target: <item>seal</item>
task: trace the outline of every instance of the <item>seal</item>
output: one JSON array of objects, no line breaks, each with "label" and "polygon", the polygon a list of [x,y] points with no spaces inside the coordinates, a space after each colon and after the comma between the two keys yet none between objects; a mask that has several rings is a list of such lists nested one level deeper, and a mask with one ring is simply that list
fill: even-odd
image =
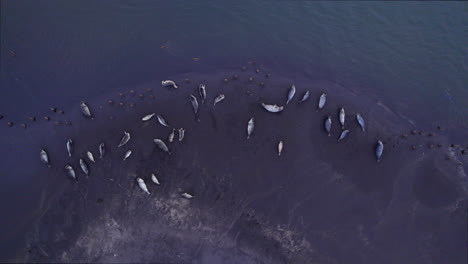
[{"label": "seal", "polygon": [[123,159],[124,161],[131,156],[132,152],[132,150],[127,150],[127,152],[125,154]]},{"label": "seal", "polygon": [[162,150],[170,155],[171,154],[166,144],[160,139],[155,139],[153,140],[156,145]]},{"label": "seal", "polygon": [[331,127],[332,123],[331,116],[328,116],[326,120],[325,121],[325,129],[328,133],[328,136],[332,135],[331,134]]},{"label": "seal", "polygon": [[155,174],[151,174],[151,178],[154,183],[158,185],[160,185],[160,183]]},{"label": "seal", "polygon": [[67,150],[70,158],[72,156],[73,146],[73,141],[70,139],[68,139],[67,142],[66,147],[67,145]]},{"label": "seal", "polygon": [[47,152],[43,149],[41,149],[40,154],[40,160],[50,168],[51,167],[49,163],[49,160]]},{"label": "seal", "polygon": [[275,104],[273,105],[262,103],[262,105],[264,108],[265,109],[269,112],[270,112],[274,113],[283,111],[284,106],[279,106]]},{"label": "seal", "polygon": [[76,175],[74,170],[68,163],[66,166],[65,164],[65,169],[68,176],[76,180],[77,180],[76,177]]},{"label": "seal", "polygon": [[87,156],[90,161],[94,163],[95,163],[95,160],[93,155],[92,152],[88,151],[87,152]]},{"label": "seal", "polygon": [[255,120],[253,116],[248,122],[247,129],[247,139],[250,139],[250,137],[252,134],[254,130],[255,126]]},{"label": "seal", "polygon": [[129,141],[131,137],[130,138],[130,133],[129,133],[125,131],[123,136],[118,146],[119,147],[124,146]]},{"label": "seal", "polygon": [[318,111],[324,108],[326,102],[327,96],[327,95],[324,91],[324,94],[323,92],[319,99],[319,102],[317,111]]},{"label": "seal", "polygon": [[300,102],[304,102],[308,100],[310,97],[310,92],[311,91],[307,90],[302,97],[300,101]]},{"label": "seal", "polygon": [[193,198],[195,196],[193,195],[192,195],[186,192],[185,192],[181,194],[182,197],[189,200]]},{"label": "seal", "polygon": [[162,86],[166,87],[170,87],[171,86],[175,88],[176,90],[178,87],[174,81],[170,80],[164,80],[166,81],[162,81]]},{"label": "seal", "polygon": [[338,137],[338,142],[342,140],[348,135],[349,131],[350,130],[345,130],[343,131],[342,131],[339,138]]},{"label": "seal", "polygon": [[339,119],[342,129],[344,129],[345,119],[345,112],[344,108],[341,108],[339,114]]},{"label": "seal", "polygon": [[168,123],[166,121],[161,115],[157,115],[158,122],[162,125],[166,127],[169,127]]},{"label": "seal", "polygon": [[100,143],[99,148],[100,156],[101,161],[105,153],[105,144],[103,141],[102,143]]},{"label": "seal", "polygon": [[292,85],[289,91],[287,99],[286,104],[290,104],[289,103],[292,99],[294,96],[296,92],[296,90],[295,85]]},{"label": "seal", "polygon": [[82,112],[84,116],[88,117],[92,117],[90,110],[86,103],[82,101],[80,104],[80,107]]},{"label": "seal", "polygon": [[214,106],[218,103],[225,99],[225,95],[223,94],[218,95],[214,100],[213,106],[214,104]]},{"label": "seal", "polygon": [[383,145],[382,141],[378,140],[375,153],[376,153],[377,161],[378,162],[380,162],[382,154],[384,149],[384,145]]},{"label": "seal", "polygon": [[152,114],[145,115],[142,119],[142,121],[147,121],[151,119],[155,114],[156,113],[152,113]]},{"label": "seal", "polygon": [[278,156],[280,156],[282,152],[283,148],[283,141],[279,141],[278,146]]},{"label": "seal", "polygon": [[204,103],[206,99],[206,91],[205,84],[200,84],[199,87],[199,92],[202,104],[204,104]]},{"label": "seal", "polygon": [[168,139],[169,143],[172,143],[174,141],[175,135],[175,129],[172,129],[172,132],[169,134]]},{"label": "seal", "polygon": [[193,95],[191,93],[190,98],[191,102],[195,115],[197,114],[199,106],[197,98]]},{"label": "seal", "polygon": [[356,119],[361,128],[361,129],[364,133],[365,129],[365,122],[363,118],[360,113],[357,113],[356,115]]},{"label": "seal", "polygon": [[180,127],[178,131],[179,133],[179,142],[183,140],[185,133],[185,129],[181,128]]},{"label": "seal", "polygon": [[87,165],[83,159],[81,157],[79,161],[80,162],[80,166],[84,173],[88,176],[89,176],[89,170]]},{"label": "seal", "polygon": [[137,182],[139,186],[145,193],[150,194],[150,193],[143,179],[142,179],[138,177],[137,180]]}]

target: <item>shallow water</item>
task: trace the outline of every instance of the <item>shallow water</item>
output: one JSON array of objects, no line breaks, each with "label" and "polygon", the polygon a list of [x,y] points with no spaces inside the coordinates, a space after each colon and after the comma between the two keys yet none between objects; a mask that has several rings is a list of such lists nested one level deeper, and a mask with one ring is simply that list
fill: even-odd
[{"label": "shallow water", "polygon": [[[26,262],[145,262],[246,263],[395,263],[460,262],[464,259],[466,224],[466,164],[466,157],[452,143],[466,147],[466,109],[462,103],[467,97],[463,85],[463,67],[457,67],[461,52],[457,30],[463,21],[455,3],[420,5],[413,4],[339,3],[273,3],[267,8],[259,1],[242,6],[206,4],[196,7],[178,2],[168,5],[158,2],[95,4],[75,3],[65,6],[25,1],[29,7],[37,5],[37,14],[27,16],[25,4],[2,2],[2,34],[7,36],[1,46],[16,52],[15,57],[2,50],[2,137],[2,210],[7,217],[2,218],[1,232],[2,260]],[[168,144],[172,154],[168,156],[155,146],[151,139],[160,138],[166,142],[171,130],[153,120],[143,123],[140,118],[152,112],[163,115],[171,126],[186,128],[185,140]],[[91,173],[88,179],[80,170],[78,160],[90,149],[98,160],[98,144],[106,142],[106,156],[94,164],[87,161]],[[291,84],[298,88],[294,100],[279,114],[268,113],[260,106],[261,102],[284,104]],[[208,99],[195,118],[189,99],[190,94],[198,95],[197,85],[206,82]],[[352,132],[339,144],[338,110],[344,106],[347,112],[346,127]],[[89,103],[94,119],[84,119],[78,107],[81,99]],[[42,147],[48,150],[52,166],[50,170],[39,161],[39,151]],[[374,151],[379,138],[385,145],[382,161],[377,164]],[[76,169],[78,182],[68,179],[63,168],[68,162]],[[322,124],[328,114],[333,117],[332,136],[328,138]],[[329,96],[325,109],[316,113],[318,98],[325,90]],[[152,194],[148,196],[138,188],[135,177],[144,178]],[[254,115],[256,123],[254,134],[247,140],[246,122]],[[366,132],[360,131],[354,115],[359,111],[366,119]],[[76,147],[72,158],[67,157],[65,144],[72,137]],[[173,78],[179,85],[179,89],[161,87],[160,81]],[[129,131],[133,137],[127,145],[117,148],[124,131]],[[311,99],[303,104],[297,101],[307,89],[311,91]],[[212,107],[213,99],[223,92],[227,99]],[[161,187],[151,183],[150,174],[157,172]],[[278,140],[286,142],[282,156],[277,155]],[[183,192],[194,194],[195,199],[185,200],[179,196]],[[51,113],[50,106],[65,110],[65,114]],[[122,162],[124,152],[133,149],[131,158]],[[411,135],[411,129],[424,130],[424,135]],[[31,114],[38,118],[37,122],[26,121]],[[220,18],[227,20],[219,24],[208,22]],[[5,126],[10,119],[16,123],[12,128]],[[438,38],[446,38],[447,46],[440,44]],[[52,118],[48,123],[41,118],[46,115]],[[27,130],[18,126],[23,122],[28,124]],[[426,63],[428,53],[434,63]]]}]

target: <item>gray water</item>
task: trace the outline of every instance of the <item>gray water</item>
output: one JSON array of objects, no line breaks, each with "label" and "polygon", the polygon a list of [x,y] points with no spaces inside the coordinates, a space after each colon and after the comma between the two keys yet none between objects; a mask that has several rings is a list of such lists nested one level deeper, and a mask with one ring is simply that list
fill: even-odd
[{"label": "gray water", "polygon": [[[2,157],[0,166],[2,226],[0,260],[19,262],[156,262],[239,263],[460,263],[466,259],[466,156],[460,150],[466,148],[467,102],[464,28],[466,21],[462,2],[296,2],[252,1],[233,4],[205,2],[196,5],[178,1],[169,3],[152,1],[83,1],[64,4],[60,1],[2,1],[1,6],[1,88],[0,114]],[[169,145],[173,153],[169,156],[156,149],[151,139],[158,137],[165,140],[171,130],[153,122],[141,123],[141,116],[153,112],[161,113],[173,126],[187,128],[186,139]],[[226,100],[215,106],[202,105],[197,123],[188,98],[202,81],[207,84],[209,103],[219,94],[226,93]],[[90,166],[91,176],[87,179],[79,169],[78,160],[89,149],[97,156],[97,147],[103,140],[109,148],[105,158]],[[292,103],[280,114],[267,113],[260,106],[261,102],[284,104],[288,89],[294,83],[298,91]],[[339,107],[346,107],[349,135],[342,143],[335,142],[340,132],[337,115]],[[67,162],[73,165],[78,175],[78,183],[68,180],[62,168]],[[376,164],[374,149],[376,140],[384,140],[385,148],[382,161]],[[79,103],[82,99],[89,104],[95,119],[86,119],[80,114]],[[324,111],[316,112],[318,96],[325,90],[330,98]],[[253,138],[246,141],[246,123],[253,115],[257,121]],[[46,147],[51,159],[51,170],[39,162],[38,152]],[[127,148],[116,148],[123,131],[130,131],[133,137]],[[146,196],[135,183],[136,176],[144,178],[153,194]],[[72,158],[66,157],[66,138],[73,138],[77,148]],[[324,118],[329,115],[333,117],[332,137],[327,137],[323,127]],[[361,132],[353,117],[358,111],[366,118],[366,132]],[[161,80],[174,79],[180,86],[178,90],[161,87]],[[307,89],[311,92],[311,100],[300,105],[297,101]],[[149,177],[154,172],[160,174],[161,186],[152,185]],[[283,139],[286,147],[281,157],[277,157],[276,144]],[[183,200],[179,195],[184,190],[196,195],[192,201]],[[122,162],[123,153],[130,147],[134,152],[128,161]],[[50,112],[50,106],[65,110],[64,114]],[[425,131],[422,135],[409,133],[413,129]],[[29,116],[37,116],[37,122],[28,121]]]}]

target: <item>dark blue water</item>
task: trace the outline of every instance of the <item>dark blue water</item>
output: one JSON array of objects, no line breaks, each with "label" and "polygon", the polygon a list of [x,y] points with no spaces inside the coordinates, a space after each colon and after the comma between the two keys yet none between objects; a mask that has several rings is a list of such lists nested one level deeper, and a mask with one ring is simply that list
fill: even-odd
[{"label": "dark blue water", "polygon": [[[23,262],[139,262],[144,261],[222,263],[463,263],[466,258],[466,156],[460,150],[467,147],[468,101],[465,35],[467,20],[462,2],[333,2],[246,1],[241,3],[136,1],[1,1],[0,116],[1,150],[0,175],[1,244],[0,260]],[[98,144],[104,140],[109,146],[109,157],[99,165],[91,166],[92,173],[100,176],[74,184],[64,176],[63,165],[71,162],[77,167],[77,158],[66,160],[66,138],[73,138],[81,155],[92,148],[96,157]],[[165,138],[170,131],[156,124],[141,125],[140,118],[151,111],[161,113],[178,127],[187,127],[187,141],[174,146],[175,157],[167,158],[147,143],[156,136]],[[332,115],[338,125],[337,112],[342,105],[350,115],[360,111],[367,118],[367,132],[359,135],[357,124],[352,123],[350,138],[339,146],[335,140],[340,131],[334,126],[332,141],[323,135],[323,115]],[[299,89],[296,98],[308,89],[313,94],[309,104],[290,106],[282,115],[274,116],[257,107],[261,101],[283,102],[291,83]],[[201,107],[199,123],[195,121],[188,98],[201,81],[207,83],[209,98],[224,92],[228,98],[215,107]],[[155,169],[163,175],[164,188],[160,196],[144,197],[134,183],[135,175],[149,175]],[[120,161],[124,150],[114,148],[126,129],[134,134],[134,158],[124,165]],[[257,116],[256,141],[245,143],[245,124],[252,115]],[[377,167],[373,153],[376,139],[385,140],[387,157]],[[39,163],[38,154],[41,148],[48,148],[54,167],[49,170]],[[88,121],[81,116],[78,103],[83,100],[88,102],[96,118]],[[324,113],[315,113],[318,96],[326,90],[330,100]],[[183,190],[195,191],[197,199],[186,203],[176,195]],[[174,79],[182,86],[177,91],[161,87],[160,81]],[[280,162],[275,154],[278,139],[285,139],[285,152]],[[50,106],[64,110],[65,114],[50,112]],[[410,136],[413,129],[425,131],[423,135]],[[112,107],[105,102],[110,99],[116,101]],[[27,120],[34,115],[38,121]]]}]

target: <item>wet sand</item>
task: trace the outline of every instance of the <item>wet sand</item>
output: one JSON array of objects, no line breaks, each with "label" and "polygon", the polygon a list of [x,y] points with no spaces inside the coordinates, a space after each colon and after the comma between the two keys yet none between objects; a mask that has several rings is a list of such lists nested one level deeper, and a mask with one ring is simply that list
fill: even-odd
[{"label": "wet sand", "polygon": [[[7,259],[23,262],[123,262],[242,263],[406,263],[424,263],[430,260],[458,260],[465,246],[466,222],[466,167],[456,165],[457,159],[466,163],[466,157],[451,150],[449,137],[440,132],[434,137],[411,135],[412,124],[379,101],[328,80],[310,80],[305,76],[292,79],[273,72],[267,79],[264,68],[258,75],[254,70],[258,65],[247,65],[246,73],[237,68],[220,70],[215,73],[191,73],[167,77],[179,83],[179,89],[161,87],[159,80],[136,87],[116,89],[116,93],[87,101],[95,119],[86,119],[81,114],[78,103],[65,111],[73,126],[59,128],[49,124],[28,128],[27,141],[22,142],[12,134],[10,146],[27,145],[30,153],[22,154],[28,166],[18,172],[37,171],[38,177],[29,188],[44,197],[31,204],[31,208],[40,208],[32,213],[18,212],[25,220],[6,235],[16,239],[16,253]],[[147,122],[140,121],[143,116],[153,112],[163,115],[171,126],[186,129],[184,141],[168,143],[167,138],[172,129],[160,125],[155,118]],[[296,84],[297,91],[293,101],[280,113],[267,113],[259,103],[284,104],[291,84]],[[340,131],[338,117],[339,107],[346,109],[346,127],[351,132],[342,142],[337,142]],[[97,163],[86,162],[90,168],[90,177],[86,177],[79,168],[79,157],[85,158],[87,150],[92,150]],[[38,154],[41,147],[47,147],[52,165],[51,170],[40,163]],[[375,144],[380,139],[385,143],[385,149],[380,163],[376,163]],[[208,101],[202,106],[197,87],[200,82],[206,83]],[[78,183],[67,178],[63,168],[69,162],[77,173]],[[168,155],[154,145],[153,138],[163,138],[172,153]],[[328,138],[322,123],[329,114],[333,119],[332,136]],[[189,99],[190,94],[197,96],[200,104],[199,115],[195,117]],[[319,95],[325,91],[329,96],[323,111],[316,112]],[[355,112],[360,112],[366,120],[366,131],[362,133],[355,119]],[[67,138],[73,139],[75,147],[74,157],[68,158],[65,145]],[[256,121],[254,134],[247,140],[247,122],[253,115]],[[136,176],[144,179],[152,195],[146,195],[136,184]],[[131,133],[131,140],[124,147],[116,148],[125,130]],[[106,145],[106,155],[99,161],[98,146],[103,141]],[[307,89],[311,92],[310,101],[297,103]],[[213,107],[213,99],[223,92],[227,98]],[[157,173],[161,185],[157,186],[151,182],[150,173]],[[277,155],[277,144],[281,139],[285,143],[282,155]],[[189,192],[195,196],[191,201],[180,197],[181,192]],[[128,148],[134,152],[127,161],[121,161]],[[442,148],[427,148],[431,142],[443,144]],[[233,74],[240,76],[236,81],[231,78]],[[26,240],[22,235],[26,229],[28,233]],[[113,105],[106,104],[109,99],[114,101]]]}]

